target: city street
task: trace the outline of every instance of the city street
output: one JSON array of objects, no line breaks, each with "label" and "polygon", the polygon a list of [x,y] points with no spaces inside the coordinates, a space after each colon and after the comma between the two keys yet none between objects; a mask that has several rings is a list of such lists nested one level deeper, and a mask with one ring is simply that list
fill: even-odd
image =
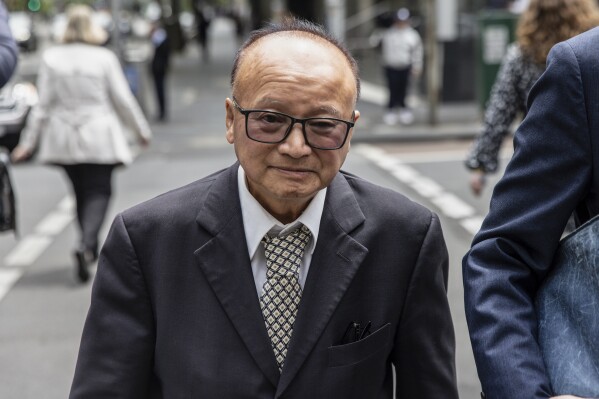
[{"label": "city street", "polygon": [[[0,237],[0,398],[31,399],[63,399],[67,397],[73,375],[81,331],[90,301],[91,284],[81,286],[75,280],[73,252],[76,238],[76,226],[73,222],[73,205],[66,182],[60,170],[33,162],[14,166],[13,172],[18,204],[19,234],[3,233]],[[357,105],[363,116],[357,124],[350,154],[343,169],[400,192],[440,214],[450,256],[449,295],[456,332],[458,380],[461,399],[478,399],[480,390],[468,337],[464,313],[461,274],[461,260],[487,211],[491,190],[487,189],[480,198],[473,197],[468,188],[468,175],[462,163],[471,140],[452,136],[419,142],[413,139],[407,141],[375,140],[372,132],[403,128],[383,126],[380,118],[384,109],[368,95]],[[133,164],[116,172],[113,201],[103,230],[105,235],[112,219],[117,212],[166,191],[193,181],[229,165],[236,159],[233,149],[225,140],[224,99],[230,95],[229,74],[236,45],[232,25],[224,20],[216,20],[214,26],[210,61],[202,60],[195,42],[190,42],[183,54],[175,56],[168,82],[170,117],[167,123],[153,123],[154,140],[148,149],[142,152]],[[152,122],[154,113],[153,91],[146,78],[142,93],[142,104]],[[21,74],[29,76],[35,69],[40,54],[25,54],[21,63]],[[138,72],[147,73],[146,67],[140,64]],[[492,178],[488,184],[492,186],[497,180]],[[470,121],[464,132],[472,128]],[[509,157],[509,147],[504,154]]]}]

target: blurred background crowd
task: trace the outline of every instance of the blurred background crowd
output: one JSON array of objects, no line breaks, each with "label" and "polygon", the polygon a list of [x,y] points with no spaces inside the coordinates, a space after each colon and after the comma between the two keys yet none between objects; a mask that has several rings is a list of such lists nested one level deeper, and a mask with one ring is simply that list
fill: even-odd
[{"label": "blurred background crowd", "polygon": [[290,14],[321,23],[346,43],[357,58],[364,73],[377,70],[368,80],[383,83],[384,75],[378,72],[384,63],[380,41],[372,39],[393,24],[398,8],[409,10],[410,24],[423,40],[423,71],[408,88],[408,102],[420,99],[427,106],[425,121],[433,125],[439,122],[438,113],[439,104],[454,103],[476,103],[482,109],[487,101],[496,73],[509,44],[514,41],[517,18],[527,5],[529,0],[425,0],[314,0],[304,1],[282,0],[7,0],[6,5],[10,12],[10,26],[15,39],[24,53],[37,52],[42,47],[59,41],[66,24],[65,10],[70,3],[86,3],[94,8],[96,22],[109,32],[108,45],[115,51],[123,64],[135,95],[139,88],[138,71],[130,65],[150,61],[152,48],[149,44],[153,26],[158,20],[167,32],[171,53],[181,54],[188,46],[200,46],[203,60],[209,60],[211,22],[218,18],[226,18],[234,24],[239,40],[248,32],[268,21]]}]

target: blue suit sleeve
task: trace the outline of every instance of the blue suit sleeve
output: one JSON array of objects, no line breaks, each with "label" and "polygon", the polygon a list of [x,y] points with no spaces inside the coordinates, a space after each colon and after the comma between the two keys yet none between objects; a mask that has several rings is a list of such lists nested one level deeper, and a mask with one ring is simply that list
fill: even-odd
[{"label": "blue suit sleeve", "polygon": [[566,42],[555,46],[549,56],[546,70],[529,94],[529,113],[515,134],[515,153],[501,181],[497,184],[491,202],[490,211],[463,262],[466,314],[480,380],[487,399],[546,399],[551,396],[551,390],[537,341],[537,323],[534,306],[534,298],[539,284],[548,272],[560,238],[569,217],[588,192],[592,174],[592,157],[586,103],[578,60],[570,44]]},{"label": "blue suit sleeve", "polygon": [[12,75],[16,67],[18,58],[18,51],[16,43],[13,38],[8,23],[8,14],[4,3],[0,0],[0,87],[4,86],[8,81]]}]

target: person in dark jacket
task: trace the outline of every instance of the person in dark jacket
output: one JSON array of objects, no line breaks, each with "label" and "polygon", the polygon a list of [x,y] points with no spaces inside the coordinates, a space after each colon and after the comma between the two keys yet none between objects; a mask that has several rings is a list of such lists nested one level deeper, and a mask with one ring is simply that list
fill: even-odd
[{"label": "person in dark jacket", "polygon": [[[515,152],[502,179],[495,187],[489,213],[463,262],[463,273],[465,296],[465,310],[479,376],[486,399],[546,399],[555,396],[539,345],[538,328],[534,302],[541,284],[551,271],[556,249],[570,215],[575,212],[579,224],[599,213],[599,81],[596,74],[599,61],[599,27],[553,46],[548,56],[546,69],[529,93],[529,110],[514,139]],[[597,307],[589,301],[589,307],[579,311],[595,315]],[[588,332],[590,339],[597,343],[597,329]],[[565,399],[573,396],[559,396]]]},{"label": "person in dark jacket", "polygon": [[8,13],[4,3],[0,0],[0,87],[4,86],[12,76],[16,68],[18,59],[18,50],[17,45],[11,34],[8,22]]},{"label": "person in dark jacket", "polygon": [[212,20],[211,15],[211,9],[205,4],[203,0],[194,0],[193,3],[194,15],[195,15],[197,31],[197,40],[200,46],[202,57],[202,59],[205,63],[209,58],[209,26]]},{"label": "person in dark jacket", "polygon": [[154,52],[151,65],[151,72],[153,77],[158,105],[158,110],[157,121],[166,121],[168,112],[167,111],[166,89],[165,84],[168,71],[170,55],[171,50],[167,31],[161,24],[157,24],[152,30],[151,39],[154,48]]}]

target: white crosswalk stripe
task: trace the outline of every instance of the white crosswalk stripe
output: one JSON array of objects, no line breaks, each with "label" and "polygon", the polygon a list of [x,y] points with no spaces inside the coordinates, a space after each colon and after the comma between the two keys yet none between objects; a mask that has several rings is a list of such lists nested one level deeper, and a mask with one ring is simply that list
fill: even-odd
[{"label": "white crosswalk stripe", "polygon": [[3,260],[3,266],[0,270],[0,302],[23,274],[25,268],[31,266],[43,253],[51,244],[55,237],[58,235],[70,224],[74,217],[73,213],[74,201],[69,195],[60,201],[58,205],[35,226],[33,233],[20,239],[18,243]]},{"label": "white crosswalk stripe", "polygon": [[[409,187],[432,204],[438,212],[449,218],[454,219],[470,234],[475,234],[482,224],[483,216],[476,214],[476,210],[470,205],[453,193],[449,192],[441,185],[430,178],[423,175],[415,169],[405,163],[396,156],[388,153],[381,149],[367,144],[360,144],[353,147],[353,151],[357,152],[383,169],[399,181]],[[418,159],[416,155],[412,159]]]}]

